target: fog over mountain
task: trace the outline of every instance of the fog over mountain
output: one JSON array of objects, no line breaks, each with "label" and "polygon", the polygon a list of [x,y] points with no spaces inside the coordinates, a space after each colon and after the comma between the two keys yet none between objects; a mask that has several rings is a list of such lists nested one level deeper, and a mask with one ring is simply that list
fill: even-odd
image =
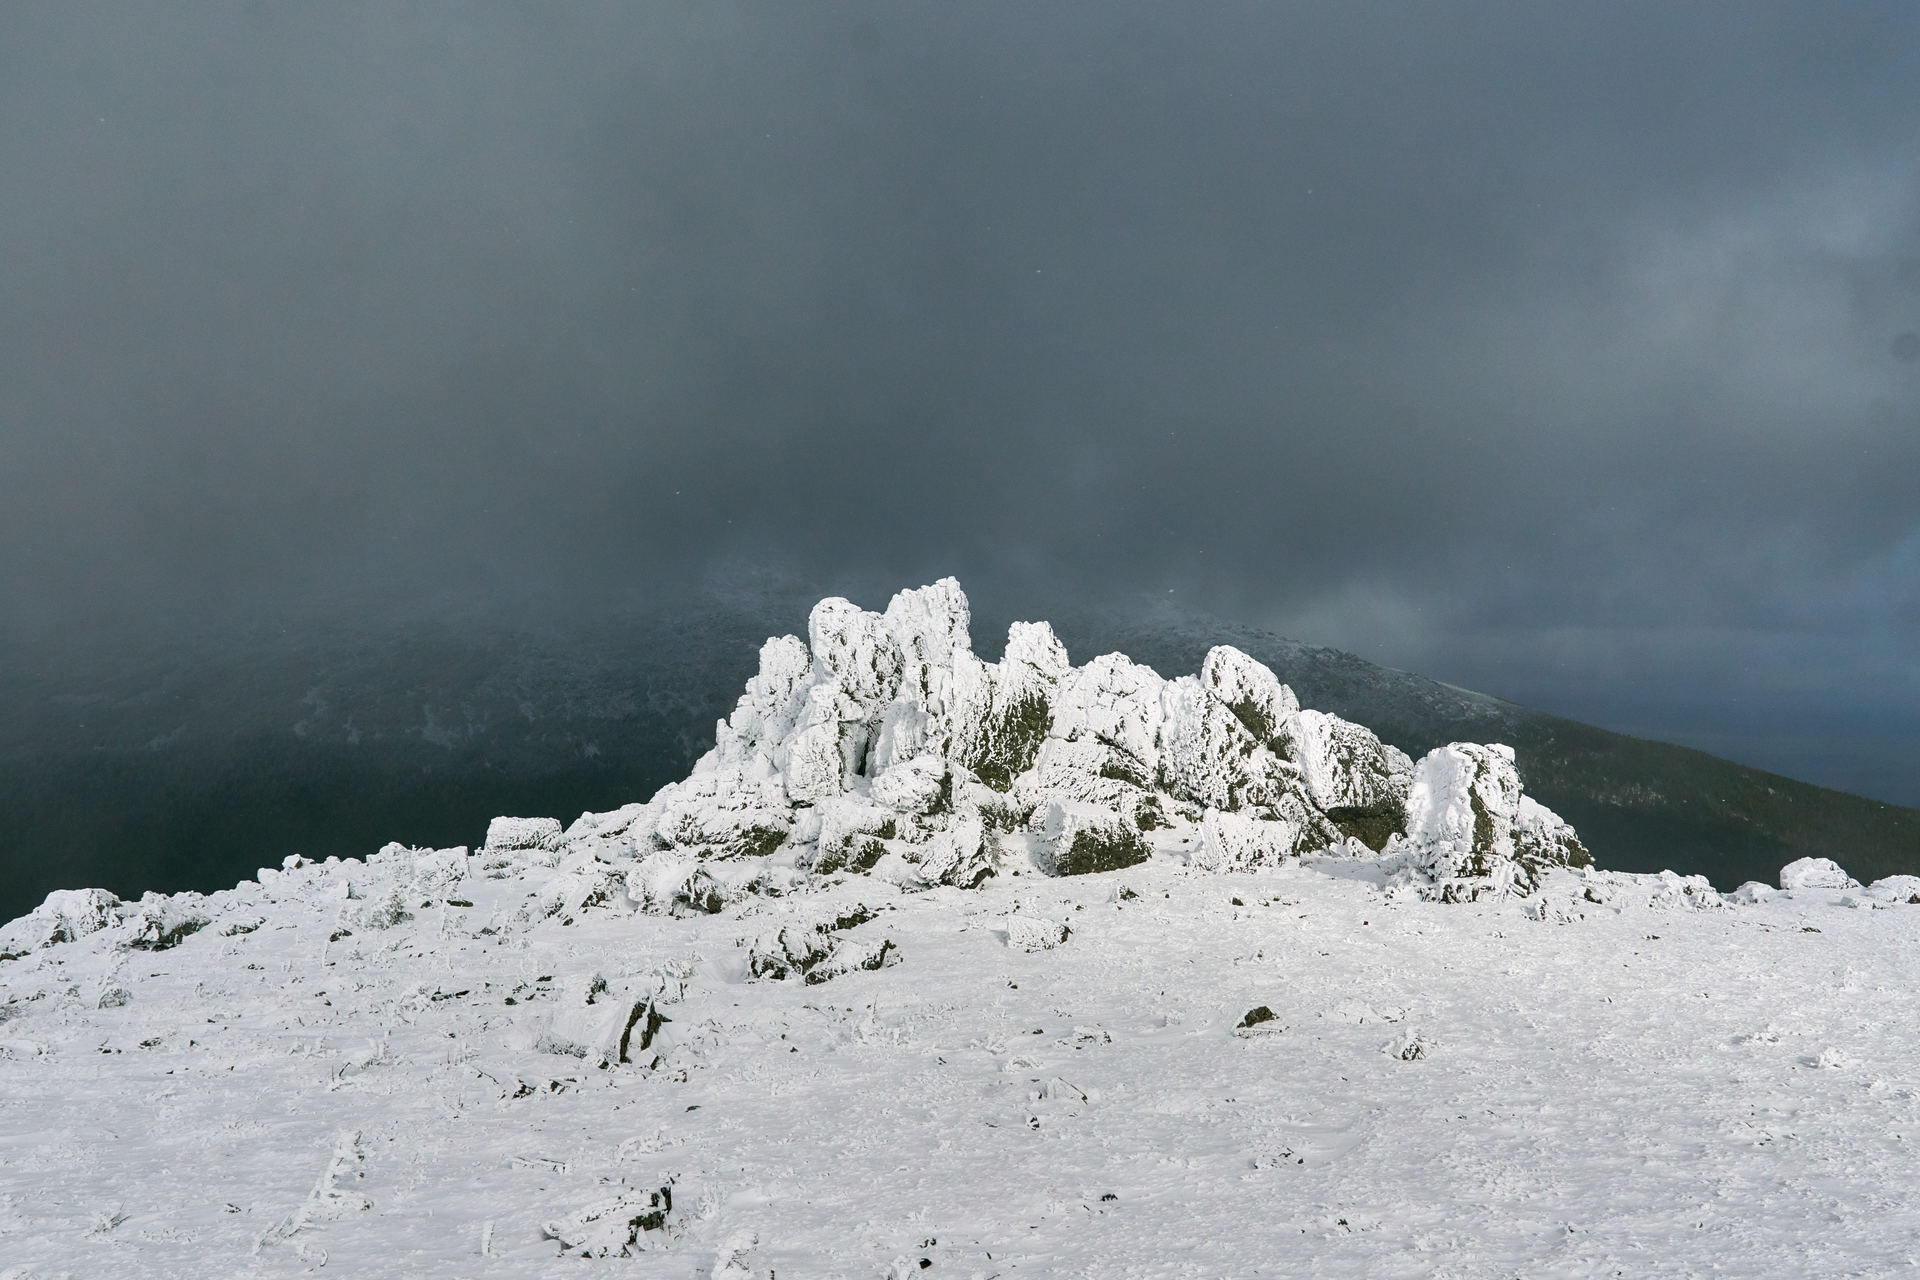
[{"label": "fog over mountain", "polygon": [[130,669],[155,646],[229,654],[255,636],[350,628],[391,641],[423,626],[577,630],[769,577],[797,600],[843,592],[873,607],[901,585],[957,574],[989,619],[1182,606],[1567,715],[1892,802],[1920,806],[1920,502],[1920,169],[1920,15],[1909,6],[1594,7],[826,5],[140,5],[76,2],[0,13],[0,624],[11,681],[35,691],[47,671]]}]

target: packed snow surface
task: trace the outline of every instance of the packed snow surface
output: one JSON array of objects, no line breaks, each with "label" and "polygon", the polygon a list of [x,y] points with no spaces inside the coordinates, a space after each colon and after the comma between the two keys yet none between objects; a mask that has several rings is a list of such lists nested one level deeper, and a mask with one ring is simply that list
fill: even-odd
[{"label": "packed snow surface", "polygon": [[1414,763],[1357,726],[1306,709],[1245,654],[1216,649],[1200,676],[1169,681],[1114,654],[1074,669],[1042,624],[1017,624],[1000,664],[972,658],[958,587],[939,583],[876,616],[834,600],[816,609],[809,641],[775,640],[713,753],[688,781],[611,815],[497,821],[478,851],[387,848],[363,861],[287,862],[229,891],[121,900],[97,890],[60,892],[0,933],[0,1276],[572,1276],[591,1264],[648,1277],[1344,1276],[1881,1275],[1920,1261],[1909,1147],[1920,1124],[1910,1051],[1920,880],[1900,876],[1862,889],[1831,864],[1785,868],[1780,890],[1593,870],[1568,827],[1525,795],[1505,747],[1456,743]]}]

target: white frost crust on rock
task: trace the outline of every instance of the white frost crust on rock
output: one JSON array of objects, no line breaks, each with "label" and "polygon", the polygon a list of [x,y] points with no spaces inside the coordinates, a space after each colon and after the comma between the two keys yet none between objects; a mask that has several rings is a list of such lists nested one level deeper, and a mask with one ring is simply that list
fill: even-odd
[{"label": "white frost crust on rock", "polygon": [[[500,819],[489,835],[485,868],[493,875],[502,850],[570,850],[628,870],[619,897],[595,890],[570,896],[654,912],[715,911],[741,892],[775,891],[793,877],[870,873],[907,887],[978,884],[1003,861],[1001,837],[1022,829],[1036,868],[1052,876],[1118,868],[1151,856],[1155,839],[1186,850],[1196,866],[1258,867],[1322,851],[1380,850],[1403,826],[1417,770],[1406,756],[1357,724],[1306,709],[1266,665],[1230,645],[1210,649],[1198,674],[1171,680],[1116,653],[1077,667],[1046,623],[1013,623],[1001,661],[988,663],[972,653],[970,606],[956,581],[946,579],[896,594],[882,613],[829,597],[810,611],[806,641],[784,635],[761,646],[759,667],[691,775],[641,804],[578,819],[563,837],[550,821]],[[1569,827],[1521,794],[1510,751],[1457,744],[1478,772],[1464,784],[1429,769],[1429,793],[1480,797],[1494,830],[1477,844],[1472,818],[1448,826],[1446,798],[1425,804],[1426,829],[1401,843],[1414,864],[1477,894],[1529,890],[1541,865],[1585,858]],[[568,894],[548,887],[550,909],[566,913]]]},{"label": "white frost crust on rock", "polygon": [[1543,872],[1550,866],[1585,866],[1592,862],[1572,830],[1551,811],[1522,794],[1512,748],[1503,744],[1484,745],[1456,743],[1431,751],[1414,767],[1406,805],[1406,834],[1389,845],[1389,852],[1405,854],[1433,883],[1433,892],[1445,901],[1468,900],[1488,895],[1527,895],[1538,889]]},{"label": "white frost crust on rock", "polygon": [[556,852],[561,848],[562,834],[561,824],[555,819],[548,817],[527,818],[503,816],[493,819],[489,826],[485,844],[485,852],[543,851]]},{"label": "white frost crust on rock", "polygon": [[1147,860],[1151,853],[1133,818],[1097,805],[1071,801],[1052,801],[1036,814],[1033,825],[1038,836],[1032,862],[1044,873],[1055,877],[1121,869]]},{"label": "white frost crust on rock", "polygon": [[1068,741],[1092,740],[1122,750],[1154,774],[1158,769],[1162,694],[1167,682],[1151,668],[1133,662],[1123,654],[1106,654],[1060,676],[1050,737]]},{"label": "white frost crust on rock", "polygon": [[1292,760],[1298,765],[1312,801],[1326,812],[1338,809],[1391,810],[1403,805],[1411,786],[1413,763],[1403,752],[1383,742],[1367,728],[1326,713],[1308,709],[1297,711],[1284,727]]},{"label": "white frost crust on rock", "polygon": [[1199,680],[1208,694],[1226,706],[1242,724],[1254,740],[1263,745],[1272,742],[1301,709],[1290,687],[1281,683],[1269,668],[1233,646],[1215,646],[1204,658]]},{"label": "white frost crust on rock", "polygon": [[998,870],[1000,853],[997,843],[978,817],[966,817],[955,821],[929,839],[920,851],[920,874],[927,883],[952,885],[963,888],[974,888]]},{"label": "white frost crust on rock", "polygon": [[1182,677],[1167,683],[1162,689],[1159,752],[1159,780],[1163,788],[1177,798],[1211,809],[1235,809],[1243,807],[1248,758],[1259,746],[1227,705],[1209,693],[1197,677]]},{"label": "white frost crust on rock", "polygon": [[1784,890],[1841,890],[1859,888],[1859,883],[1834,861],[1826,858],[1806,857],[1794,861],[1782,867],[1779,873],[1780,887]]},{"label": "white frost crust on rock", "polygon": [[1067,940],[1071,932],[1066,924],[1045,917],[1017,913],[1008,915],[1003,919],[1008,935],[1008,946],[1027,951],[1050,950]]},{"label": "white frost crust on rock", "polygon": [[1869,897],[1884,901],[1893,901],[1910,904],[1920,902],[1920,876],[1898,874],[1873,881],[1865,890]]},{"label": "white frost crust on rock", "polygon": [[1200,869],[1224,872],[1244,871],[1259,867],[1278,866],[1291,855],[1298,832],[1285,823],[1259,820],[1243,814],[1208,810],[1199,824],[1199,843],[1190,856],[1190,865]]},{"label": "white frost crust on rock", "polygon": [[117,896],[103,889],[55,890],[33,911],[8,923],[0,932],[0,956],[19,955],[86,936],[118,923],[123,903]]}]

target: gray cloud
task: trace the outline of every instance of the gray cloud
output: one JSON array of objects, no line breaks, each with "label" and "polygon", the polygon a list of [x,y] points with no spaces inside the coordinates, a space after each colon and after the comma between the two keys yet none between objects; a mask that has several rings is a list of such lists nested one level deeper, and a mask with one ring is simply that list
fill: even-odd
[{"label": "gray cloud", "polygon": [[499,613],[630,601],[739,563],[772,563],[825,589],[954,573],[1016,612],[1044,613],[1054,594],[1165,596],[1579,715],[1765,755],[1749,705],[1819,728],[1820,745],[1764,759],[1864,787],[1838,760],[1920,743],[1920,702],[1905,641],[1920,618],[1920,366],[1899,353],[1920,322],[1919,20],[1907,6],[1532,6],[1103,6],[131,5],[15,6],[0,24],[0,580],[16,631],[202,626],[301,609],[396,611],[442,600]]}]

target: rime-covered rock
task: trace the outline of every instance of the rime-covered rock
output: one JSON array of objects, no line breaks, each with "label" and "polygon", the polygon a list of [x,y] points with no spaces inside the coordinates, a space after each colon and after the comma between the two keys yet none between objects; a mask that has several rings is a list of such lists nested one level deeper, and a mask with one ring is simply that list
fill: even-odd
[{"label": "rime-covered rock", "polygon": [[696,855],[682,851],[655,850],[627,872],[626,880],[627,893],[639,910],[652,914],[683,916],[696,913],[711,914],[721,910],[727,900],[719,885]]},{"label": "rime-covered rock", "polygon": [[1028,951],[1051,950],[1068,939],[1072,931],[1065,924],[1048,918],[1025,914],[1015,913],[1004,917],[1009,946]]},{"label": "rime-covered rock", "polygon": [[801,924],[787,925],[756,938],[747,949],[747,974],[750,979],[795,980],[814,986],[855,970],[874,971],[898,960],[893,940],[885,938],[860,941],[844,938],[830,921],[809,927]]},{"label": "rime-covered rock", "polygon": [[1405,836],[1389,845],[1389,851],[1403,853],[1432,880],[1436,895],[1448,901],[1511,893],[1525,896],[1536,890],[1546,869],[1553,866],[1587,866],[1592,862],[1571,827],[1522,792],[1511,746],[1455,743],[1428,753],[1413,769],[1407,802]]},{"label": "rime-covered rock", "polygon": [[1297,710],[1283,727],[1287,757],[1298,765],[1308,797],[1345,834],[1358,839],[1376,851],[1383,849],[1389,837],[1404,827],[1406,802],[1412,782],[1413,763],[1402,751],[1382,742],[1365,727],[1316,710]]},{"label": "rime-covered rock", "polygon": [[[716,911],[732,898],[818,877],[873,873],[904,886],[975,885],[1007,866],[1009,849],[1047,875],[1082,874],[1125,867],[1162,851],[1201,867],[1242,870],[1322,851],[1395,848],[1439,881],[1460,881],[1471,892],[1528,892],[1541,864],[1585,860],[1570,828],[1521,794],[1510,751],[1463,745],[1421,767],[1359,725],[1305,708],[1270,669],[1231,645],[1210,649],[1198,674],[1170,679],[1117,653],[1076,666],[1046,623],[1013,623],[1000,661],[986,662],[971,651],[969,604],[953,579],[898,593],[880,613],[831,597],[810,611],[806,642],[790,635],[765,642],[757,670],[691,775],[640,804],[578,819],[562,836],[555,824],[501,818],[490,832],[482,868],[494,875],[502,850],[537,850],[549,866],[567,850],[625,870],[620,897],[645,912]],[[581,886],[545,890],[559,912]],[[1427,780],[1419,807],[1409,803],[1419,778]]]},{"label": "rime-covered rock", "polygon": [[1201,684],[1211,696],[1227,707],[1258,744],[1269,745],[1278,737],[1301,708],[1290,688],[1280,682],[1270,669],[1233,646],[1216,646],[1206,655],[1199,678]]},{"label": "rime-covered rock", "polygon": [[1131,817],[1091,804],[1053,801],[1037,817],[1039,842],[1035,862],[1048,875],[1065,876],[1117,870],[1148,860],[1152,852]]},{"label": "rime-covered rock", "polygon": [[1806,857],[1794,861],[1782,867],[1779,876],[1780,887],[1784,890],[1834,889],[1838,890],[1858,888],[1860,884],[1834,861],[1826,858]]},{"label": "rime-covered rock", "polygon": [[489,826],[484,849],[490,852],[539,851],[546,852],[557,852],[561,846],[562,832],[561,824],[554,818],[527,818],[502,816],[494,818]]},{"label": "rime-covered rock", "polygon": [[962,888],[975,888],[999,869],[1000,851],[995,840],[979,817],[966,817],[954,821],[944,830],[933,835],[919,851],[919,865],[922,876],[928,883],[949,885]]},{"label": "rime-covered rock", "polygon": [[1190,865],[1201,869],[1217,871],[1242,871],[1265,866],[1276,866],[1295,854],[1299,831],[1292,824],[1210,809],[1203,816],[1199,826],[1199,843],[1190,857]]},{"label": "rime-covered rock", "polygon": [[0,932],[0,958],[22,955],[44,947],[72,941],[118,923],[125,904],[115,895],[104,889],[55,890],[33,911],[8,923]]},{"label": "rime-covered rock", "polygon": [[170,895],[149,892],[141,900],[122,909],[124,935],[123,944],[131,949],[156,951],[171,949],[212,922],[203,896],[192,892]]},{"label": "rime-covered rock", "polygon": [[600,1067],[634,1061],[634,1053],[649,1048],[652,1034],[663,1020],[654,1008],[654,992],[644,985],[610,980],[600,973],[591,971],[569,977],[559,990],[545,1028],[536,1033],[533,1046],[538,1051],[580,1058]]}]

